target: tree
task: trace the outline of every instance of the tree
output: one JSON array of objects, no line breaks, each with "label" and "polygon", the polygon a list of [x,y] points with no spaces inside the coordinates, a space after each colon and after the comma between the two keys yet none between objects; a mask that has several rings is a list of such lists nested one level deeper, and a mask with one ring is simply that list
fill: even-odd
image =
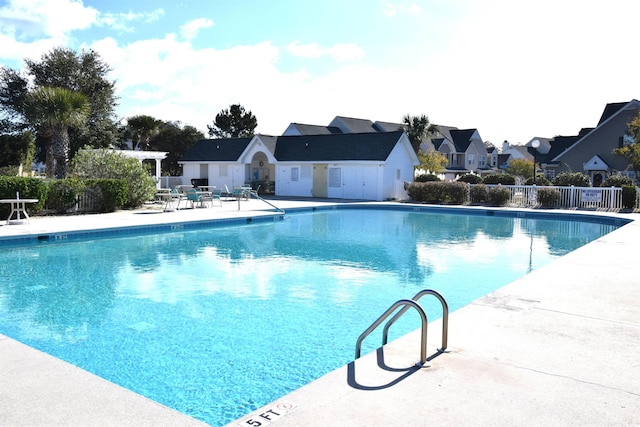
[{"label": "tree", "polygon": [[20,132],[29,127],[24,116],[26,98],[28,93],[28,82],[20,76],[18,72],[10,68],[2,67],[0,70],[0,132],[7,133],[15,133]]},{"label": "tree", "polygon": [[85,96],[81,93],[58,87],[39,87],[28,94],[26,105],[25,114],[29,121],[43,134],[48,136],[49,142],[46,155],[47,176],[52,178],[54,171],[57,178],[65,178],[69,157],[69,127],[84,125],[89,115],[90,107]]},{"label": "tree", "polygon": [[[7,132],[20,132],[30,127],[34,127],[26,118],[26,101],[29,93],[39,87],[55,87],[81,93],[85,96],[90,107],[89,115],[83,125],[69,128],[69,143],[71,156],[81,147],[87,145],[94,147],[108,147],[116,144],[118,137],[114,111],[118,101],[115,95],[115,83],[107,79],[107,75],[111,70],[109,66],[101,60],[98,54],[91,50],[78,53],[66,48],[56,48],[41,57],[38,61],[25,59],[26,66],[23,75],[12,69],[3,67],[0,72],[0,130]],[[40,134],[35,139],[39,150],[36,154],[41,161],[44,157],[45,148],[49,146],[49,141]]]},{"label": "tree", "polygon": [[415,152],[418,153],[422,141],[430,137],[438,132],[436,125],[430,123],[429,119],[426,115],[414,116],[407,115],[403,116],[403,126],[401,129],[405,131]]},{"label": "tree", "polygon": [[534,165],[532,160],[524,159],[513,159],[508,162],[508,167],[506,170],[507,173],[515,177],[519,177],[525,180],[533,175],[534,171]]},{"label": "tree", "polygon": [[15,135],[4,134],[6,135],[0,135],[0,167],[14,167],[19,169],[20,165],[30,167],[33,160],[35,149],[34,135],[30,132],[26,132]]},{"label": "tree", "polygon": [[204,138],[204,134],[192,126],[188,126],[181,127],[180,123],[174,122],[164,122],[159,127],[158,133],[151,138],[150,145],[152,150],[163,151],[168,153],[166,158],[162,160],[162,168],[163,172],[171,176],[178,176],[182,175],[182,167],[178,162],[189,148],[197,141]]},{"label": "tree", "polygon": [[622,147],[613,150],[613,153],[626,159],[631,165],[634,171],[640,171],[640,111],[627,125],[626,139],[630,141]]},{"label": "tree", "polygon": [[127,121],[127,129],[133,144],[132,149],[149,150],[150,142],[151,138],[156,134],[157,134],[162,123],[162,121],[147,115],[138,115],[129,118]]},{"label": "tree", "polygon": [[227,138],[250,137],[254,135],[254,131],[257,126],[257,120],[251,111],[245,111],[244,107],[239,104],[233,104],[227,109],[221,110],[216,116],[213,126],[207,125],[208,131],[210,137]]},{"label": "tree", "polygon": [[437,174],[442,172],[446,167],[448,163],[447,157],[441,153],[434,150],[431,150],[428,152],[421,151],[418,152],[418,158],[420,162],[419,166],[417,168],[427,171],[433,174]]}]

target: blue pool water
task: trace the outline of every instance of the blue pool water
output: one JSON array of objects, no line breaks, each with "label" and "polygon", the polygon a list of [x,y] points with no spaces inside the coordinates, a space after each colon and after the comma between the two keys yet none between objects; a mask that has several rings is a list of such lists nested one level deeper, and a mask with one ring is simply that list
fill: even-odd
[{"label": "blue pool water", "polygon": [[[27,245],[0,246],[0,332],[212,425],[223,425],[353,360],[356,338],[391,304],[426,288],[436,289],[446,298],[452,311],[615,229],[616,225],[562,220],[414,212],[410,210],[337,210],[291,214],[280,220],[159,233],[60,241],[44,241]],[[390,340],[419,327],[419,321],[408,313],[391,330]],[[380,334],[373,333],[365,342],[363,354],[380,346]],[[431,320],[441,315],[437,301],[425,308]],[[20,278],[13,275],[15,270],[25,272]]]}]

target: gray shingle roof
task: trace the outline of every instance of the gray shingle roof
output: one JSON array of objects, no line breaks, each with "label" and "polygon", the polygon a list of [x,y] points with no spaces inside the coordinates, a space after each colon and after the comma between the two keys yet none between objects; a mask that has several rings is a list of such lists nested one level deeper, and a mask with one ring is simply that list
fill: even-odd
[{"label": "gray shingle roof", "polygon": [[182,157],[180,161],[210,161],[233,162],[237,161],[252,139],[250,136],[246,138],[212,139],[205,139],[197,141]]},{"label": "gray shingle roof", "polygon": [[375,132],[323,135],[287,136],[278,136],[275,155],[278,161],[385,161],[388,157],[402,135],[401,131],[394,132]]},{"label": "gray shingle roof", "polygon": [[334,126],[325,126],[304,124],[296,123],[291,124],[303,135],[326,134],[343,133],[340,129]]},{"label": "gray shingle roof", "polygon": [[356,133],[375,132],[379,132],[374,126],[372,121],[365,119],[360,119],[340,116],[336,116],[332,122],[332,124],[341,124],[346,127],[349,133]]},{"label": "gray shingle roof", "polygon": [[452,138],[452,141],[456,147],[456,151],[464,153],[468,148],[470,144],[472,136],[476,131],[476,129],[464,129],[466,130],[451,129],[450,134]]}]

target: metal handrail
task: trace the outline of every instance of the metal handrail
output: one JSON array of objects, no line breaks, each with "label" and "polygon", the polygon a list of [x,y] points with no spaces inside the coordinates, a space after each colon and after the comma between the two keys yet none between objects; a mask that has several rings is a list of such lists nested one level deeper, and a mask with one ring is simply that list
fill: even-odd
[{"label": "metal handrail", "polygon": [[[428,294],[436,297],[440,301],[443,310],[442,331],[442,346],[438,351],[443,352],[447,349],[448,333],[448,314],[449,312],[447,303],[443,296],[435,290],[425,289],[417,293],[412,299],[412,300],[417,302],[421,297]],[[391,325],[397,321],[409,308],[405,307],[397,313],[393,318],[388,321],[383,330],[383,345],[386,345],[388,340],[388,332]]]},{"label": "metal handrail", "polygon": [[274,205],[265,199],[258,195],[257,191],[252,190],[248,192],[250,195],[255,197],[257,199],[262,201],[271,206],[278,211],[284,214],[287,212],[283,211],[285,210]]},{"label": "metal handrail", "polygon": [[356,348],[355,359],[359,358],[361,354],[361,345],[365,338],[374,330],[390,315],[400,306],[404,306],[401,312],[406,312],[411,307],[415,308],[418,312],[422,321],[421,348],[419,365],[421,366],[426,363],[426,355],[427,333],[428,323],[426,315],[423,309],[416,301],[404,299],[396,302],[387,310],[368,328],[360,335],[356,343]]}]

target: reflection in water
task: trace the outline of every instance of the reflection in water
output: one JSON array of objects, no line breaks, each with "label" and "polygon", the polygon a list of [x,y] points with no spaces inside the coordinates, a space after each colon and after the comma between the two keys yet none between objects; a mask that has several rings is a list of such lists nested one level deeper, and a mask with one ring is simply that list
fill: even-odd
[{"label": "reflection in water", "polygon": [[[352,360],[356,337],[396,300],[410,297],[423,288],[437,289],[445,296],[452,311],[613,229],[612,225],[480,216],[426,214],[406,211],[337,210],[287,216],[284,221],[87,241],[49,242],[0,250],[0,332],[61,358],[162,403],[215,425],[228,422]],[[407,314],[392,329],[397,336],[415,328],[418,323]],[[362,350],[370,351],[380,344],[373,339]],[[426,312],[441,313],[437,303]]]}]

